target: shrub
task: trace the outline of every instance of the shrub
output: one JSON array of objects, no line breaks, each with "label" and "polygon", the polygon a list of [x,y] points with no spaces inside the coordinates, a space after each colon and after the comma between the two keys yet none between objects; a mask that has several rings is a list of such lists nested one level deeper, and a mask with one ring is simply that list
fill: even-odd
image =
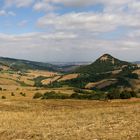
[{"label": "shrub", "polygon": [[70,98],[75,99],[89,99],[89,95],[87,94],[88,95],[83,94],[73,93],[70,97]]},{"label": "shrub", "polygon": [[116,89],[114,89],[108,93],[107,94],[107,98],[110,99],[120,99],[120,91]]},{"label": "shrub", "polygon": [[15,96],[15,95],[12,91],[11,96]]},{"label": "shrub", "polygon": [[140,98],[140,93],[138,93],[137,96],[137,98]]},{"label": "shrub", "polygon": [[79,98],[79,94],[78,93],[74,93],[69,97],[71,98],[78,99]]},{"label": "shrub", "polygon": [[116,78],[118,79],[118,85],[122,86],[123,85],[125,87],[131,87],[131,86],[129,82],[126,78],[119,76],[121,77]]},{"label": "shrub", "polygon": [[137,96],[136,92],[132,91],[130,93],[132,98],[133,97],[137,97]]},{"label": "shrub", "polygon": [[25,97],[27,95],[25,93],[21,92],[20,91],[20,95]]},{"label": "shrub", "polygon": [[37,90],[41,90],[38,88],[34,89]]},{"label": "shrub", "polygon": [[46,87],[51,88],[59,88],[63,86],[63,82],[59,82],[55,81],[47,85],[46,86]]},{"label": "shrub", "polygon": [[42,99],[67,99],[68,97],[68,96],[61,93],[58,93],[60,94],[53,92],[55,91],[50,91],[52,92],[47,92],[43,94]]},{"label": "shrub", "polygon": [[132,97],[137,97],[137,94],[133,91],[124,91],[120,92],[119,90],[115,89],[111,91],[107,94],[108,99],[130,99]]},{"label": "shrub", "polygon": [[33,99],[41,98],[42,96],[42,94],[38,92],[34,94]]},{"label": "shrub", "polygon": [[35,83],[34,86],[37,87],[42,87],[43,86],[41,81],[45,79],[46,79],[48,78],[43,76],[39,76],[33,79]]},{"label": "shrub", "polygon": [[77,88],[75,88],[74,91],[76,93],[81,93],[83,91],[81,89]]},{"label": "shrub", "polygon": [[27,95],[24,93],[21,95],[25,97]]},{"label": "shrub", "polygon": [[91,95],[91,99],[94,100],[106,100],[107,97],[106,96],[105,92],[98,92],[96,93]]},{"label": "shrub", "polygon": [[[76,93],[89,94],[90,94],[90,92],[82,89],[76,88],[74,90],[75,94]],[[92,92],[93,92],[93,91],[92,90]]]},{"label": "shrub", "polygon": [[4,96],[1,97],[2,99],[6,99],[6,97]]},{"label": "shrub", "polygon": [[138,74],[134,73],[131,73],[127,75],[128,78],[133,79],[138,79],[139,78]]},{"label": "shrub", "polygon": [[70,97],[70,98],[75,99],[82,99],[95,100],[105,100],[106,98],[106,97],[105,93],[100,92],[96,93],[92,92],[94,93],[91,93],[87,92],[89,93],[84,94],[86,93],[80,94],[82,93],[78,94],[80,93],[73,93]]},{"label": "shrub", "polygon": [[0,91],[2,91],[2,87],[0,87]]},{"label": "shrub", "polygon": [[125,91],[121,93],[120,96],[121,99],[130,99],[132,97],[130,92]]}]

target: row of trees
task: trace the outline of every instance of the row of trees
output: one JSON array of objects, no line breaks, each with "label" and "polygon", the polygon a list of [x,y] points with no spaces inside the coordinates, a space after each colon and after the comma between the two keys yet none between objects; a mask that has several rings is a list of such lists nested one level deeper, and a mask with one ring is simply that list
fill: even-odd
[{"label": "row of trees", "polygon": [[99,92],[87,91],[83,90],[79,89],[79,90],[77,89],[73,91],[75,92],[74,93],[70,95],[71,96],[61,93],[57,93],[53,91],[44,93],[44,94],[39,93],[35,93],[34,97],[32,98],[36,99],[40,98],[41,99],[79,99],[94,100],[101,100],[116,99],[129,99],[133,97],[137,97],[137,94],[133,91],[123,91],[121,92],[117,89],[113,89],[113,90],[109,92],[105,92],[97,91]]}]

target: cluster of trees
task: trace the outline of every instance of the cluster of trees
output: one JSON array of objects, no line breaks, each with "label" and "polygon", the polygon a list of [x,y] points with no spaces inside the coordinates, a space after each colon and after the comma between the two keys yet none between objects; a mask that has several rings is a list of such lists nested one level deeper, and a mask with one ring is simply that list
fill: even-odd
[{"label": "cluster of trees", "polygon": [[136,92],[132,91],[125,91],[127,90],[121,91],[117,89],[113,89],[107,92],[103,92],[99,91],[93,92],[84,91],[84,89],[82,92],[78,92],[78,91],[71,95],[72,98],[77,99],[82,99],[97,100],[101,100],[116,99],[129,99],[133,97],[137,97],[137,96]]},{"label": "cluster of trees", "polygon": [[37,98],[44,99],[68,99],[69,97],[69,96],[61,93],[57,93],[54,91],[50,91],[52,92],[47,92],[43,94],[39,93],[35,93],[35,96],[34,94],[33,99],[39,99]]},{"label": "cluster of trees", "polygon": [[35,99],[39,99],[37,98],[44,99],[76,99],[91,100],[101,100],[116,99],[129,99],[133,97],[137,97],[137,94],[133,91],[124,91],[120,92],[118,89],[114,89],[111,91],[107,92],[95,91],[97,92],[93,91],[90,91],[78,89],[75,89],[73,94],[69,95],[71,96],[65,94],[59,93],[54,92],[56,91],[47,92],[43,94],[39,93],[35,93],[34,97],[32,98]]},{"label": "cluster of trees", "polygon": [[108,92],[107,97],[109,99],[129,99],[133,97],[137,97],[137,96],[136,92],[132,91],[127,91],[125,90],[121,92],[117,89],[113,89],[112,91]]},{"label": "cluster of trees", "polygon": [[35,83],[34,86],[37,87],[42,87],[43,85],[41,81],[47,78],[48,77],[41,76],[39,76],[33,79]]}]

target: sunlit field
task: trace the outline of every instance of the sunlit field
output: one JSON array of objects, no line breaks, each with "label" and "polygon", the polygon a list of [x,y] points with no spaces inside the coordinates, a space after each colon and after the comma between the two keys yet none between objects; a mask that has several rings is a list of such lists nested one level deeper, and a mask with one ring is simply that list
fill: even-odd
[{"label": "sunlit field", "polygon": [[109,101],[98,101],[60,100],[10,100],[6,99],[4,100],[0,99],[0,140],[83,140],[140,140],[140,100],[138,99],[123,100],[123,101],[119,100]]}]

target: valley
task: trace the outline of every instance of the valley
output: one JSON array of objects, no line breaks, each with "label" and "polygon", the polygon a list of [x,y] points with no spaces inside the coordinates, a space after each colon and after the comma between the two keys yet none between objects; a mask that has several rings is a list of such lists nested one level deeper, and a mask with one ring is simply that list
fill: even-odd
[{"label": "valley", "polygon": [[[136,94],[135,96],[139,97],[140,87],[140,79],[139,81],[140,74],[140,70],[138,66],[134,64],[117,59],[108,54],[104,54],[104,55],[100,57],[94,62],[90,64],[80,66],[68,72],[61,72],[64,70],[58,66],[47,63],[34,62],[30,61],[22,60],[18,60],[7,58],[0,58],[1,65],[0,76],[0,90],[1,88],[0,94],[1,98],[10,99],[22,98],[25,99],[33,99],[34,95],[37,93],[43,94],[53,92],[57,97],[57,94],[62,95],[62,98],[75,98],[96,99],[104,99],[108,98],[109,94],[113,95],[114,90],[118,90],[120,95],[123,92],[133,92]],[[100,96],[97,98],[93,96],[95,96]],[[50,68],[54,70],[49,70]],[[84,97],[82,95],[85,93]]]}]

